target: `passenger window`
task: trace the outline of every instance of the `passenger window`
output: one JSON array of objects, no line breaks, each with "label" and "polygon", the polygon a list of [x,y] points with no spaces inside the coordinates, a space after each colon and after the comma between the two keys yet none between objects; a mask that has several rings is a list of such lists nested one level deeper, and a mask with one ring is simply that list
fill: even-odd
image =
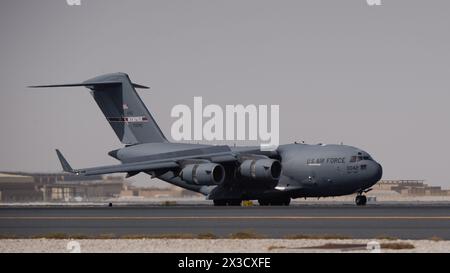
[{"label": "passenger window", "polygon": [[356,158],[358,158],[356,156],[352,156],[350,160],[350,162],[356,162]]}]

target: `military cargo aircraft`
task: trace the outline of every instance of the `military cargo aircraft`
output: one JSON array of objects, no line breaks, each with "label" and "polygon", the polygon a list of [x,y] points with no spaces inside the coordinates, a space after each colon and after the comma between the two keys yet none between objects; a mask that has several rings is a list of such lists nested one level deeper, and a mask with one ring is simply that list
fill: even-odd
[{"label": "military cargo aircraft", "polygon": [[135,90],[149,88],[133,83],[126,73],[113,73],[96,77],[81,83],[71,84],[29,86],[33,88],[68,87],[85,87],[91,90],[91,94],[124,147],[116,150],[110,151],[109,155],[120,161],[120,164],[80,169],[73,169],[59,150],[55,150],[64,171],[84,176],[117,173],[125,173],[130,177],[142,172],[188,190],[203,194],[217,206],[238,206],[244,200],[257,200],[261,206],[289,206],[291,199],[312,197],[316,198],[356,194],[355,203],[359,206],[366,205],[367,199],[365,195],[382,176],[382,167],[366,152],[355,147],[344,145],[329,145],[321,144],[313,145],[298,143],[281,145],[274,151],[262,151],[259,146],[249,147],[236,147],[169,142]]}]

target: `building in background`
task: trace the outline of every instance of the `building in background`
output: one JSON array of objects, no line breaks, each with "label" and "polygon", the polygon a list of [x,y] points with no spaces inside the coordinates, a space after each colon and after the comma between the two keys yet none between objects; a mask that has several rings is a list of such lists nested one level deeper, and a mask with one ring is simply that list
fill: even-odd
[{"label": "building in background", "polygon": [[124,187],[125,182],[123,177],[117,176],[78,176],[73,174],[53,173],[0,173],[0,202],[34,202],[73,201],[97,201],[106,199],[119,197],[120,194]]},{"label": "building in background", "polygon": [[374,185],[373,189],[376,191],[390,191],[398,193],[404,196],[450,196],[450,190],[445,190],[438,186],[430,186],[425,183],[425,180],[382,180],[375,185]]},{"label": "building in background", "polygon": [[11,174],[0,173],[0,202],[20,202],[24,201],[29,202],[38,201],[42,201],[42,194],[39,189],[35,185],[33,177],[25,175]]},{"label": "building in background", "polygon": [[126,186],[122,192],[121,197],[125,198],[129,197],[150,198],[193,198],[198,197],[205,198],[202,194],[194,192],[175,186],[170,185],[167,187],[161,188],[151,187],[145,188],[147,187],[142,187]]}]

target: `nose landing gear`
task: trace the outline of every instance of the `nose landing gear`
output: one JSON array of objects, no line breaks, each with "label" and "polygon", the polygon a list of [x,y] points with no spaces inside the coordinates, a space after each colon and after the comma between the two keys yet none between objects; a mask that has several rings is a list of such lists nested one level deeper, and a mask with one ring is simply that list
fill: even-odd
[{"label": "nose landing gear", "polygon": [[357,195],[355,199],[355,202],[357,206],[365,206],[367,203],[367,197],[364,195],[363,194],[368,192],[372,190],[372,188],[368,188],[370,189],[362,190],[362,189],[357,192]]},{"label": "nose landing gear", "polygon": [[365,195],[359,194],[358,194],[355,199],[355,202],[357,206],[365,206],[367,202],[367,199]]}]

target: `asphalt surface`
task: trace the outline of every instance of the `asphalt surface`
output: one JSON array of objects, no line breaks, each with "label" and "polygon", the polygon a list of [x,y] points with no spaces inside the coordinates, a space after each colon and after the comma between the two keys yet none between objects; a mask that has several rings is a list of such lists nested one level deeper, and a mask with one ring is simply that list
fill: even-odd
[{"label": "asphalt surface", "polygon": [[307,205],[284,207],[224,207],[202,206],[137,206],[103,207],[99,206],[67,207],[0,207],[0,237],[29,237],[50,236],[58,233],[76,236],[97,236],[101,235],[116,236],[156,236],[166,234],[190,234],[211,233],[221,237],[227,237],[233,233],[246,231],[272,238],[282,238],[295,235],[334,235],[355,238],[368,238],[391,237],[402,239],[427,239],[434,237],[450,240],[450,204],[432,205],[369,205],[365,207],[357,207],[353,205],[336,205]]}]

